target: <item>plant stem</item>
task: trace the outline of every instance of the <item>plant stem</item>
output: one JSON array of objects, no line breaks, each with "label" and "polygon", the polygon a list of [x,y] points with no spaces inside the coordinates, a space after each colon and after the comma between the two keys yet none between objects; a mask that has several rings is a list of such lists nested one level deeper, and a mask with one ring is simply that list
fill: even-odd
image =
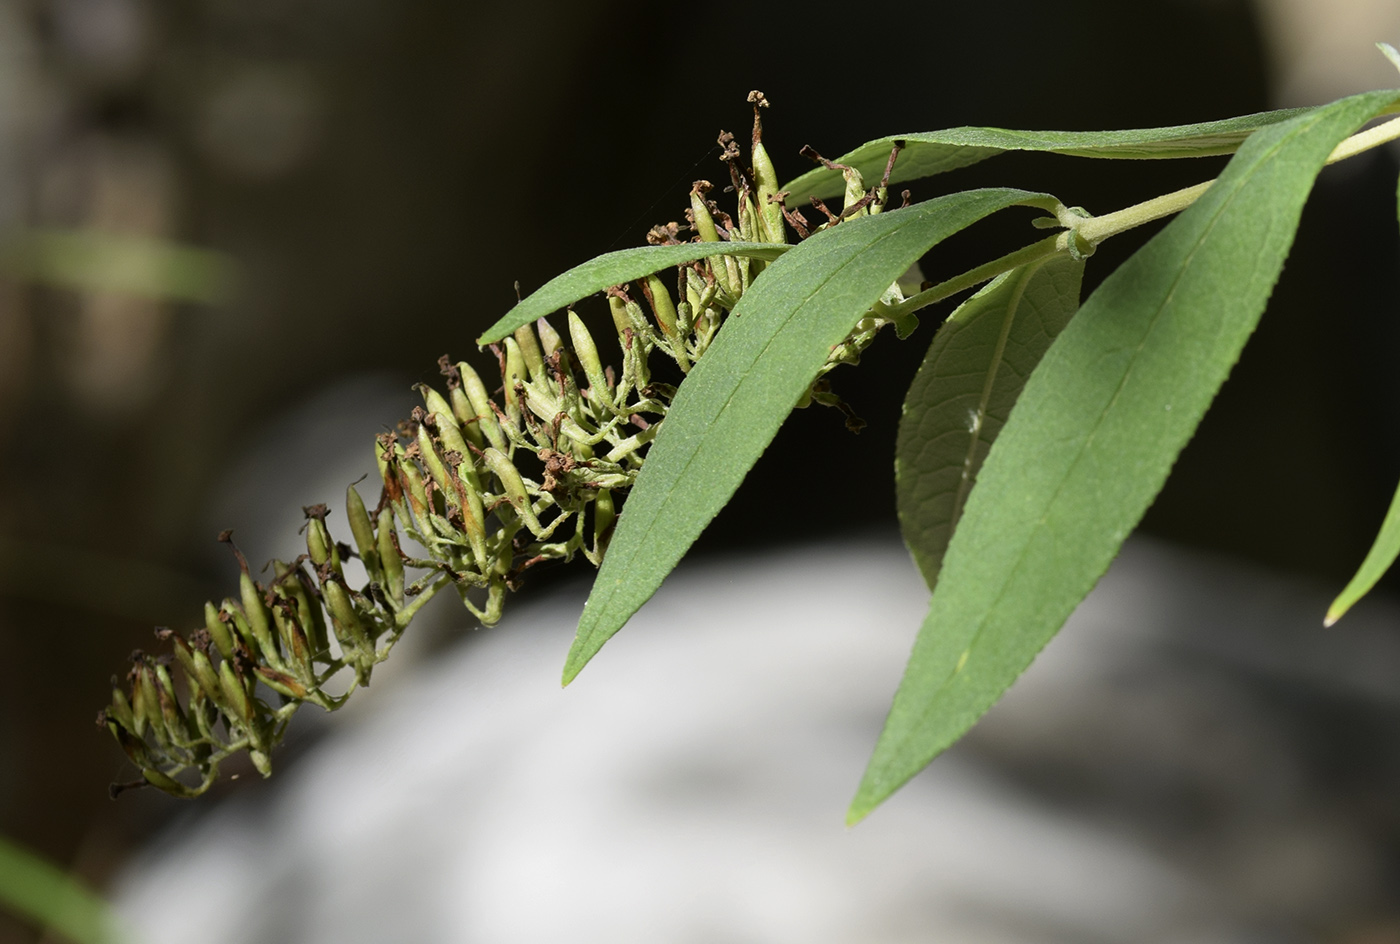
[{"label": "plant stem", "polygon": [[1106,215],[1087,218],[1075,228],[1078,235],[1092,246],[1096,246],[1102,241],[1157,219],[1177,213],[1187,208],[1206,192],[1213,183],[1213,179],[1171,193],[1165,194]]},{"label": "plant stem", "polygon": [[415,600],[396,615],[395,622],[400,627],[406,627],[419,610],[443,588],[450,582],[451,577],[444,575],[426,587]]},{"label": "plant stem", "polygon": [[1055,234],[933,286],[889,308],[882,316],[894,320],[989,280],[1008,271],[1054,254],[1064,248],[1059,244],[1063,234]]},{"label": "plant stem", "polygon": [[[1092,245],[1146,223],[1183,210],[1191,205],[1214,183],[1213,179],[1101,216],[1087,219],[1077,227],[1077,234]],[[1400,118],[1394,118],[1367,130],[1353,135],[1339,144],[1327,158],[1326,164],[1336,163],[1400,137]]]},{"label": "plant stem", "polygon": [[[1182,211],[1199,199],[1215,181],[1214,179],[1162,195],[1102,216],[1088,217],[1072,229],[1044,239],[940,283],[910,297],[882,314],[892,320],[902,317],[1012,270],[1057,252],[1068,251],[1070,239],[1077,235],[1091,246],[1147,223]],[[1400,138],[1400,116],[1351,136],[1336,146],[1325,163],[1332,164]]]}]

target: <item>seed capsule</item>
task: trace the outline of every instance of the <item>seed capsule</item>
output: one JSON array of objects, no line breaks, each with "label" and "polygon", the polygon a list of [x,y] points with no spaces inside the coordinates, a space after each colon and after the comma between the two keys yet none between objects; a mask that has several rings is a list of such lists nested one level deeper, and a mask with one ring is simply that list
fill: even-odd
[{"label": "seed capsule", "polygon": [[184,714],[180,707],[175,691],[174,685],[167,666],[155,662],[152,667],[155,679],[158,702],[164,728],[171,741],[177,743],[187,743],[189,732]]},{"label": "seed capsule", "polygon": [[[314,507],[307,519],[306,539],[309,557],[315,566],[320,567],[329,563],[332,570],[339,576],[342,572],[340,555],[325,525],[322,517],[316,514]],[[324,510],[324,505],[318,507]]]},{"label": "seed capsule", "polygon": [[532,381],[539,382],[547,377],[543,354],[534,330],[527,324],[514,331],[514,337],[520,349]]},{"label": "seed capsule", "polygon": [[[296,605],[296,620],[306,637],[312,658],[325,657],[328,651],[328,638],[321,606],[313,602],[302,580],[303,571],[299,568],[294,570],[283,562],[274,560],[273,564],[279,587]],[[384,512],[392,517],[392,513],[386,508]]]},{"label": "seed capsule", "polygon": [[219,618],[219,611],[211,602],[205,602],[205,626],[218,652],[226,659],[232,658],[234,650],[234,644],[232,636],[226,623]]},{"label": "seed capsule", "polygon": [[761,92],[750,92],[750,100],[754,105],[754,123],[751,156],[754,181],[763,241],[774,243],[786,243],[786,233],[780,205],[771,199],[778,193],[779,179],[773,164],[762,143],[762,130],[759,108],[768,105]]},{"label": "seed capsule", "polygon": [[483,446],[484,440],[476,414],[461,386],[452,388],[450,394],[453,414],[467,439],[479,448]]},{"label": "seed capsule", "polygon": [[655,275],[648,275],[644,281],[644,292],[651,306],[657,322],[665,336],[673,339],[677,337],[677,321],[675,308],[670,294],[664,283]]},{"label": "seed capsule", "polygon": [[460,430],[453,424],[444,422],[444,417],[440,414],[433,414],[432,419],[437,428],[438,438],[444,453],[444,462],[447,458],[446,453],[456,452],[465,460],[470,459],[472,454]]},{"label": "seed capsule", "polygon": [[563,347],[562,339],[554,329],[542,316],[536,321],[535,326],[539,334],[545,358],[551,357]]},{"label": "seed capsule", "polygon": [[461,435],[455,428],[439,425],[439,431],[443,447],[448,452],[457,452],[462,458],[456,469],[456,477],[452,484],[455,493],[459,500],[459,507],[474,559],[479,569],[484,568],[486,560],[484,514],[479,487],[471,454],[461,439]]},{"label": "seed capsule", "polygon": [[379,473],[383,489],[382,493],[385,500],[391,505],[397,507],[402,503],[402,492],[397,473],[397,460],[392,444],[393,434],[385,434],[376,438],[374,449],[377,469]]},{"label": "seed capsule", "polygon": [[250,575],[243,573],[240,577],[240,589],[242,604],[242,609],[258,648],[267,660],[274,665],[281,665],[281,655],[272,632],[269,614],[263,602],[261,594]]},{"label": "seed capsule", "polygon": [[246,727],[251,728],[254,718],[252,702],[242,680],[236,675],[231,662],[225,661],[220,663],[219,670],[220,687],[222,692],[221,707],[234,719],[239,721]]},{"label": "seed capsule", "polygon": [[705,285],[703,279],[695,269],[687,266],[683,270],[684,290],[687,302],[690,306],[692,312],[698,314],[703,313],[705,307],[702,301]]},{"label": "seed capsule", "polygon": [[719,242],[720,240],[716,225],[704,195],[711,190],[713,185],[709,181],[701,180],[695,182],[690,193],[690,199],[692,223],[702,242]]},{"label": "seed capsule", "polygon": [[516,383],[527,380],[527,371],[523,354],[514,337],[509,337],[504,340],[506,355],[503,382],[503,391],[506,413],[512,422],[518,428],[521,422],[521,408],[520,398],[516,391]]},{"label": "seed capsule", "polygon": [[[862,177],[859,171],[852,167],[843,167],[842,171],[845,182],[845,189],[843,203],[843,211],[850,208],[860,202],[865,197],[865,190]],[[863,215],[865,211],[861,211],[856,215]]]},{"label": "seed capsule", "polygon": [[470,403],[474,415],[486,439],[494,447],[503,451],[508,451],[507,442],[496,418],[488,393],[478,374],[464,362],[459,362],[457,367],[462,377],[463,388]]},{"label": "seed capsule", "polygon": [[199,649],[195,649],[181,636],[175,635],[173,639],[175,655],[186,675],[210,700],[218,701],[220,694],[218,677],[206,653]]},{"label": "seed capsule", "polygon": [[594,552],[600,559],[605,552],[612,535],[617,518],[612,494],[609,489],[600,489],[594,504]]},{"label": "seed capsule", "polygon": [[433,441],[426,423],[420,423],[418,428],[417,439],[420,455],[438,489],[447,494],[451,494],[453,490],[450,477]]},{"label": "seed capsule", "polygon": [[[378,582],[381,575],[378,552],[376,547],[373,527],[364,504],[355,487],[352,485],[347,488],[346,499],[347,516],[357,549],[371,580]],[[439,413],[439,423],[446,425],[449,414]],[[456,432],[456,427],[454,423],[451,428]]]},{"label": "seed capsule", "polygon": [[635,333],[630,315],[628,314],[624,300],[616,295],[609,295],[607,299],[610,311],[618,336],[620,344],[625,348],[627,335]]},{"label": "seed capsule", "polygon": [[111,705],[106,711],[107,718],[120,724],[123,728],[134,731],[136,724],[131,705],[122,689],[118,687],[113,688]]},{"label": "seed capsule", "polygon": [[113,720],[109,720],[107,726],[131,761],[138,766],[144,768],[150,767],[152,763],[146,744],[142,741],[140,733],[135,733],[120,725]]},{"label": "seed capsule", "polygon": [[197,792],[162,772],[151,767],[143,767],[142,775],[146,782],[168,794],[181,798],[187,798],[196,796]]},{"label": "seed capsule", "polygon": [[606,377],[594,342],[579,316],[570,309],[567,320],[570,337],[575,354],[584,371],[590,385],[590,397],[611,413],[614,409],[609,392]]},{"label": "seed capsule", "polygon": [[347,591],[339,581],[331,579],[324,582],[322,589],[334,625],[337,631],[337,637],[343,645],[357,650],[362,653],[367,651],[372,653],[372,645],[364,625],[354,607]]},{"label": "seed capsule", "polygon": [[[238,605],[230,599],[225,599],[221,606],[222,618],[232,623],[243,645],[250,653],[258,651],[260,647],[252,632],[251,627]],[[235,647],[238,647],[238,639],[235,639]]]},{"label": "seed capsule", "polygon": [[417,388],[424,401],[427,412],[432,413],[443,413],[451,418],[452,412],[447,401],[434,389],[426,384],[418,384]]},{"label": "seed capsule", "polygon": [[434,534],[429,518],[432,507],[427,494],[422,475],[417,465],[412,462],[403,462],[400,466],[400,472],[407,486],[405,490],[420,534],[426,538]]},{"label": "seed capsule", "polygon": [[259,666],[254,670],[266,685],[279,693],[293,699],[300,700],[305,699],[308,693],[307,689],[296,679],[290,675],[267,667]]},{"label": "seed capsule", "polygon": [[293,619],[284,619],[281,625],[281,631],[283,643],[287,650],[291,667],[303,682],[310,683],[314,678],[314,669],[309,642],[300,625]]},{"label": "seed capsule", "polygon": [[402,607],[405,601],[404,592],[404,571],[403,562],[398,549],[393,540],[394,532],[393,518],[389,508],[380,510],[377,532],[377,547],[384,574],[383,587],[391,602],[398,607]]},{"label": "seed capsule", "polygon": [[493,474],[500,480],[509,501],[531,532],[538,537],[543,535],[544,530],[533,510],[529,494],[519,473],[506,457],[497,450],[487,449],[484,454],[485,461]]}]

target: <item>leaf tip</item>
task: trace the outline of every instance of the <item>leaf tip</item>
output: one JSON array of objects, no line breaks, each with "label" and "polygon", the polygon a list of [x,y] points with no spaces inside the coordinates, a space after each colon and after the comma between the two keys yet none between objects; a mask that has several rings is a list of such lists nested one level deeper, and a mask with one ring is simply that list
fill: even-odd
[{"label": "leaf tip", "polygon": [[1375,45],[1397,69],[1400,70],[1400,53],[1391,44],[1384,42],[1379,42]]},{"label": "leaf tip", "polygon": [[859,805],[857,801],[853,801],[846,814],[845,821],[845,825],[848,829],[857,826],[872,810],[863,805]]},{"label": "leaf tip", "polygon": [[577,639],[569,651],[562,674],[561,688],[567,688],[582,670],[591,657],[591,653],[581,653]]},{"label": "leaf tip", "polygon": [[881,783],[871,776],[871,771],[867,770],[846,813],[845,824],[849,829],[862,821],[886,800],[894,791],[885,783]]},{"label": "leaf tip", "polygon": [[1340,603],[1342,602],[1336,600],[1328,610],[1324,618],[1323,624],[1324,628],[1330,628],[1346,613],[1349,607]]}]

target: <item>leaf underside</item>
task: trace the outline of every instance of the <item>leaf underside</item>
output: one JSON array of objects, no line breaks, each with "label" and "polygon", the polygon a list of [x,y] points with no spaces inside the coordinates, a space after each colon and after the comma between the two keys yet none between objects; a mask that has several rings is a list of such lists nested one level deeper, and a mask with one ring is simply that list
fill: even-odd
[{"label": "leaf underside", "polygon": [[[1233,153],[1253,131],[1305,114],[1309,109],[1286,109],[1203,123],[1156,128],[1097,132],[1022,131],[982,127],[963,127],[932,132],[888,136],[867,143],[841,156],[836,162],[857,168],[868,185],[880,179],[895,143],[904,142],[889,182],[896,183],[932,176],[973,164],[1010,150],[1027,150],[1103,159],[1164,159],[1201,157]],[[784,185],[790,207],[802,204],[812,197],[824,199],[842,194],[845,182],[840,171],[820,166]]]},{"label": "leaf underside", "polygon": [[1213,187],[1106,279],[1052,345],[1028,382],[984,465],[948,548],[929,609],[878,744],[847,815],[857,822],[965,732],[1027,666],[1101,576],[1157,492],[1255,326],[1276,281],[1313,181],[1336,144],[1399,97],[1400,92],[1374,92],[1345,99],[1260,130],[1243,145]]},{"label": "leaf underside", "polygon": [[737,488],[837,344],[901,274],[938,242],[992,213],[1012,205],[1054,206],[1053,198],[1018,190],[992,189],[953,194],[903,209],[851,220],[811,236],[770,266],[745,294],[712,345],[680,387],[628,500],[584,611],[563,673],[566,685],[656,589]]},{"label": "leaf underside", "polygon": [[772,261],[793,247],[781,244],[734,242],[707,243],[697,242],[678,245],[637,247],[604,254],[561,274],[521,301],[479,337],[476,343],[483,345],[498,341],[518,329],[595,293],[668,268],[716,255],[742,256]]},{"label": "leaf underside", "polygon": [[931,590],[935,585],[946,547],[978,472],[1033,369],[1078,308],[1083,263],[1063,253],[1004,274],[961,305],[938,330],[906,397],[897,440],[895,470],[897,505],[902,535]]}]

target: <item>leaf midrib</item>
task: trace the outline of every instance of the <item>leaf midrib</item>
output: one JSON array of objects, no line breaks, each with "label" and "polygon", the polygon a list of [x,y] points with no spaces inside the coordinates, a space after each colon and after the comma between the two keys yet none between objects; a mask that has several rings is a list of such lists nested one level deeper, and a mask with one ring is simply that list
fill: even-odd
[{"label": "leaf midrib", "polygon": [[[761,359],[796,315],[840,273],[864,253],[871,251],[885,240],[901,232],[910,223],[905,223],[876,238],[832,271],[806,296],[790,311],[750,363],[750,367]],[[722,406],[714,415],[712,422],[717,424],[728,410],[751,374],[746,370],[745,377],[724,400]],[[645,525],[637,543],[638,549],[623,566],[628,567],[648,541],[659,519],[653,515]],[[698,454],[694,449],[676,477],[677,484],[685,480]],[[616,590],[611,587],[606,589],[607,597],[599,608],[602,612],[615,594]],[[663,505],[677,489],[674,484],[660,499]]]},{"label": "leaf midrib", "polygon": [[1001,328],[989,371],[986,376],[976,415],[976,428],[971,434],[949,520],[949,541],[959,519],[968,494],[971,488],[972,470],[978,444],[983,440],[983,432],[991,394],[1003,363],[1002,359],[1009,336],[1029,281],[1049,257],[1029,266],[1018,281]]},{"label": "leaf midrib", "polygon": [[[986,628],[990,615],[998,609],[1015,574],[1019,572],[1035,537],[1045,525],[1050,509],[1054,507],[1067,482],[1077,468],[1102,427],[1106,416],[1112,411],[1132,375],[1142,351],[1155,329],[1163,312],[1167,308],[1199,249],[1247,183],[1254,170],[1289,140],[1312,127],[1323,116],[1318,116],[1277,142],[1257,158],[1248,173],[1242,174],[1231,192],[1225,196],[1177,272],[1167,293],[1150,319],[1149,326],[1136,348],[1122,379],[1109,402],[1100,412],[1091,429],[1046,505],[1046,511],[1033,526],[990,605],[983,612],[970,639],[964,649],[964,655],[970,657]],[[963,667],[957,664],[940,682],[934,696],[919,714],[920,719],[928,718],[939,698]],[[917,732],[918,728],[913,728],[891,746],[891,753],[900,753]]]}]

